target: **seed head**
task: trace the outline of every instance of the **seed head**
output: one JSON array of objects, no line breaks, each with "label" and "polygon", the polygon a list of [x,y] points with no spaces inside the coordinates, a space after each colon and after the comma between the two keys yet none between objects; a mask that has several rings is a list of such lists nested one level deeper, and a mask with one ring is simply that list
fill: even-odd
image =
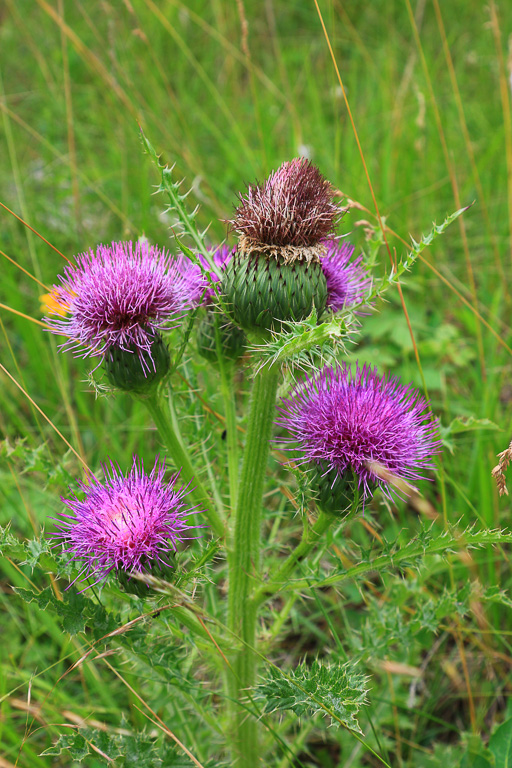
[{"label": "seed head", "polygon": [[327,288],[328,294],[327,307],[335,312],[352,307],[360,303],[372,282],[371,278],[366,272],[362,263],[362,254],[353,260],[354,246],[348,243],[339,244],[336,240],[332,239],[324,242],[326,250],[324,255],[320,257],[321,267],[327,281]]},{"label": "seed head", "polygon": [[284,163],[261,184],[249,185],[245,195],[240,194],[240,205],[236,208],[235,217],[231,222],[233,229],[252,243],[259,245],[312,247],[331,234],[340,215],[340,208],[333,203],[333,192],[331,184],[310,161],[302,157]]},{"label": "seed head", "polygon": [[45,318],[52,332],[69,337],[61,348],[76,350],[82,357],[103,355],[109,349],[113,347],[151,355],[151,345],[159,329],[175,327],[184,311],[193,305],[202,292],[199,277],[192,275],[184,276],[180,270],[181,260],[172,260],[166,251],[139,241],[135,244],[131,242],[112,242],[110,246],[98,245],[95,252],[91,250],[76,257],[76,264],[65,267],[58,286],[54,286],[53,290],[60,303],[70,314],[62,318],[53,316]]},{"label": "seed head", "polygon": [[421,470],[432,467],[431,457],[439,451],[440,442],[437,431],[437,424],[430,419],[426,402],[412,386],[403,386],[396,377],[378,376],[377,372],[366,365],[361,368],[356,364],[354,372],[347,363],[336,367],[326,367],[315,377],[307,378],[295,388],[289,397],[282,400],[278,424],[286,429],[290,435],[282,439],[298,457],[298,462],[321,469],[324,474],[335,472],[336,477],[343,478],[347,472],[356,476],[362,497],[371,497],[371,486],[379,485],[387,496],[391,496],[394,488],[371,471],[372,461],[383,467],[391,474],[410,482],[421,478]]},{"label": "seed head", "polygon": [[62,500],[67,509],[55,521],[58,531],[52,536],[64,545],[64,550],[72,559],[83,562],[83,568],[80,575],[87,579],[94,574],[98,582],[104,579],[111,570],[118,569],[128,574],[135,572],[146,572],[159,567],[169,565],[168,558],[176,549],[176,545],[187,538],[187,532],[198,527],[189,523],[189,516],[198,512],[187,506],[186,499],[189,489],[177,486],[179,472],[164,483],[165,464],[157,460],[149,475],[145,472],[142,460],[135,457],[132,468],[126,476],[111,462],[103,466],[105,478],[104,483],[94,478],[87,484],[79,482],[80,490],[86,495],[83,499],[75,494]]}]

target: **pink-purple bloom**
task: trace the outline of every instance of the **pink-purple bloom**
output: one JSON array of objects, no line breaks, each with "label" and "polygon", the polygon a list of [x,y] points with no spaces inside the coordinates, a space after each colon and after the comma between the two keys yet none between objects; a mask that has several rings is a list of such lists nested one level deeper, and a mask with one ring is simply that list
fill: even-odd
[{"label": "pink-purple bloom", "polygon": [[355,247],[349,243],[340,243],[334,239],[324,241],[326,252],[320,258],[322,270],[326,278],[328,295],[327,306],[332,312],[338,312],[356,305],[362,302],[373,281],[364,268],[362,255],[353,258]]},{"label": "pink-purple bloom", "polygon": [[314,467],[324,475],[334,472],[337,477],[355,476],[362,496],[369,497],[375,484],[379,486],[389,497],[394,488],[372,472],[371,463],[375,462],[392,474],[410,483],[422,478],[422,470],[432,467],[432,456],[439,451],[440,444],[437,422],[431,418],[426,402],[412,386],[402,385],[397,377],[379,376],[375,370],[366,365],[352,369],[347,363],[333,367],[326,367],[318,374],[299,383],[288,397],[282,400],[278,422],[289,434],[283,438],[293,452],[295,462]]},{"label": "pink-purple bloom", "polygon": [[64,272],[53,292],[69,314],[63,317],[59,315],[45,318],[52,332],[69,337],[61,348],[76,350],[82,357],[102,355],[112,347],[151,355],[151,346],[159,330],[175,327],[184,311],[194,304],[201,293],[201,284],[197,275],[183,275],[181,267],[182,259],[174,259],[164,250],[144,242],[133,243],[129,241],[101,245],[77,256],[75,264],[64,268]]},{"label": "pink-purple bloom", "polygon": [[79,482],[80,494],[73,493],[69,498],[61,497],[66,509],[55,521],[58,531],[52,535],[60,541],[71,558],[84,564],[79,577],[88,578],[94,575],[97,583],[105,578],[110,571],[117,569],[128,575],[135,572],[147,572],[169,564],[169,558],[176,550],[178,543],[188,538],[187,534],[197,527],[190,522],[190,516],[198,512],[187,504],[188,487],[178,487],[179,472],[164,482],[165,464],[157,459],[150,473],[145,472],[142,460],[134,458],[132,467],[126,476],[111,462],[103,467],[105,478],[103,482],[94,477],[87,483]]}]

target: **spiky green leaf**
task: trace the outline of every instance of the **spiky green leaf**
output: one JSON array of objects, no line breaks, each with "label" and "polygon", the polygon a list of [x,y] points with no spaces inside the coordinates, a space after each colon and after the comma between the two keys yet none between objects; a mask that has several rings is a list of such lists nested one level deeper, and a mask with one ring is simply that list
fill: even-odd
[{"label": "spiky green leaf", "polygon": [[269,678],[257,687],[257,694],[265,701],[264,712],[290,710],[299,716],[307,714],[314,715],[320,713],[330,717],[332,723],[337,723],[355,731],[361,732],[357,719],[357,714],[366,701],[368,678],[358,672],[349,664],[327,664],[316,660],[311,664],[303,662],[287,674],[275,667],[270,668]]}]

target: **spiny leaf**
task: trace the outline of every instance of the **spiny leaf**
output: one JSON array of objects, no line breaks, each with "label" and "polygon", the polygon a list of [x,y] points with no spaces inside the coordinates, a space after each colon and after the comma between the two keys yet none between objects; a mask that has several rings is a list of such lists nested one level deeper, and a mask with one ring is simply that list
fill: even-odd
[{"label": "spiny leaf", "polygon": [[320,713],[330,716],[331,720],[352,730],[361,732],[356,717],[362,705],[366,703],[368,677],[356,672],[351,664],[326,664],[316,660],[310,666],[304,661],[287,674],[275,667],[271,667],[268,679],[256,687],[258,693],[265,701],[264,712],[290,710],[300,716],[307,713],[314,715]]},{"label": "spiny leaf", "polygon": [[293,581],[286,585],[285,589],[329,586],[350,579],[357,579],[371,571],[382,572],[395,569],[399,567],[418,567],[427,555],[439,555],[496,544],[512,543],[512,533],[496,529],[487,529],[479,530],[473,525],[462,531],[452,526],[436,535],[433,530],[433,525],[429,528],[422,527],[416,536],[408,542],[404,543],[402,537],[392,542],[384,541],[381,553],[376,555],[374,550],[364,554],[359,563],[347,569],[339,570],[323,578]]},{"label": "spiny leaf", "polygon": [[273,332],[270,340],[263,345],[253,345],[252,352],[260,358],[259,366],[281,364],[285,363],[303,369],[317,368],[320,356],[323,364],[328,361],[324,358],[332,358],[341,351],[345,351],[345,342],[358,326],[358,322],[352,313],[340,314],[332,317],[328,320],[319,324],[314,309],[310,316],[302,321],[288,324],[287,330],[279,332]]},{"label": "spiny leaf", "polygon": [[390,274],[374,281],[372,289],[365,301],[370,303],[376,298],[381,295],[392,285],[399,281],[400,277],[407,271],[409,271],[424,249],[430,246],[434,240],[444,232],[450,224],[451,224],[471,206],[466,206],[451,214],[446,218],[442,224],[438,225],[434,223],[430,232],[422,237],[418,242],[411,238],[412,246],[410,250],[401,260],[397,265],[396,269],[393,267]]},{"label": "spiny leaf", "polygon": [[75,479],[65,466],[71,455],[70,450],[58,461],[53,460],[45,443],[33,447],[27,444],[26,438],[16,440],[13,446],[8,438],[0,442],[0,458],[20,466],[20,472],[41,472],[46,479],[44,489],[52,485],[69,486]]},{"label": "spiny leaf", "polygon": [[49,610],[58,616],[64,630],[71,635],[82,633],[87,625],[91,628],[95,637],[99,638],[115,629],[122,623],[121,618],[117,614],[109,613],[100,605],[81,594],[73,587],[64,592],[62,601],[57,599],[51,587],[46,587],[41,592],[36,592],[30,589],[14,587],[15,593],[28,603],[34,602],[42,610]]},{"label": "spiny leaf", "polygon": [[[208,251],[204,238],[193,222],[198,212],[197,205],[192,212],[188,211],[184,203],[190,192],[190,190],[184,195],[178,192],[182,182],[175,183],[172,179],[172,174],[175,166],[170,168],[160,163],[160,160],[154,148],[141,129],[141,139],[144,146],[161,175],[161,183],[157,190],[168,195],[170,202],[168,210],[175,212],[184,230],[191,238],[200,253],[204,256],[212,270],[216,272],[216,267]],[[179,242],[183,250],[188,250],[183,247],[183,243]]]},{"label": "spiny leaf", "polygon": [[50,546],[46,540],[42,538],[23,542],[10,532],[9,526],[5,527],[0,527],[0,554],[5,557],[9,557],[20,563],[29,565],[33,571],[36,566],[43,568],[41,569],[56,573],[62,570],[65,565],[65,561],[61,558],[56,557],[52,551]]},{"label": "spiny leaf", "polygon": [[62,733],[55,745],[41,753],[41,756],[59,756],[69,754],[74,761],[81,762],[88,758],[94,758],[95,762],[103,758],[106,765],[110,765],[114,760],[116,765],[125,768],[188,768],[194,764],[186,755],[179,754],[175,748],[143,732],[139,733],[131,733],[113,734],[100,729],[80,728],[75,731]]},{"label": "spiny leaf", "polygon": [[88,743],[79,732],[72,731],[60,734],[58,741],[53,746],[41,753],[41,756],[59,756],[63,754],[69,753],[73,760],[81,762],[91,754]]}]

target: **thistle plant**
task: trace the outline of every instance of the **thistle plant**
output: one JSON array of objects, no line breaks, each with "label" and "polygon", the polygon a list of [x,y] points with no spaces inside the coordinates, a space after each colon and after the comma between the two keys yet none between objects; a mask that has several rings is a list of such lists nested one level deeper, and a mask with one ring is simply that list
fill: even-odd
[{"label": "thistle plant", "polygon": [[[236,245],[212,245],[197,228],[187,198],[144,136],[144,143],[162,175],[161,186],[178,221],[176,256],[145,241],[111,243],[78,255],[46,298],[48,330],[65,338],[60,349],[97,361],[93,374],[100,385],[107,377],[110,397],[133,397],[149,410],[167,461],[156,459],[149,473],[138,457],[125,475],[113,460],[75,486],[52,521],[51,548],[40,542],[38,551],[46,566],[80,584],[82,595],[64,591],[63,600],[80,600],[89,618],[104,610],[95,590],[113,599],[147,601],[149,612],[158,613],[161,593],[172,597],[173,635],[199,655],[212,698],[198,709],[213,741],[202,750],[215,764],[246,768],[295,765],[292,720],[277,721],[270,713],[312,714],[346,730],[348,744],[357,739],[376,765],[390,766],[389,758],[358,719],[370,696],[363,651],[351,637],[349,613],[344,619],[348,638],[309,665],[296,659],[291,671],[279,658],[275,643],[303,589],[330,586],[375,570],[392,572],[398,563],[414,564],[430,553],[438,555],[464,544],[475,546],[509,540],[501,532],[422,529],[411,542],[391,544],[382,540],[381,553],[364,552],[359,562],[343,569],[329,561],[328,546],[341,531],[349,542],[355,518],[374,512],[380,502],[390,506],[418,498],[423,479],[432,479],[441,445],[441,427],[426,399],[413,386],[369,365],[345,361],[346,349],[378,300],[413,264],[418,255],[462,210],[413,246],[391,274],[375,279],[364,256],[335,232],[343,210],[336,204],[332,185],[311,162],[301,157],[284,163],[261,184],[248,184],[229,223]],[[294,502],[303,523],[303,535],[271,570],[263,555],[262,526],[270,511],[284,531],[291,522]],[[119,640],[154,669],[173,664],[162,647],[156,661],[145,648],[145,636],[137,646],[126,636]],[[223,422],[222,438],[201,424],[198,402]],[[219,386],[220,400],[209,402],[203,388],[205,378]],[[283,488],[292,504],[269,501],[276,488]],[[175,743],[190,757],[187,727]],[[269,626],[269,606],[283,600],[277,619]],[[178,688],[184,680],[169,666],[167,672]],[[113,627],[102,639],[124,634]],[[179,732],[182,720],[164,731]],[[164,631],[161,643],[168,646],[172,639]],[[193,699],[192,683],[184,699]],[[272,448],[280,461],[269,458]]]}]

